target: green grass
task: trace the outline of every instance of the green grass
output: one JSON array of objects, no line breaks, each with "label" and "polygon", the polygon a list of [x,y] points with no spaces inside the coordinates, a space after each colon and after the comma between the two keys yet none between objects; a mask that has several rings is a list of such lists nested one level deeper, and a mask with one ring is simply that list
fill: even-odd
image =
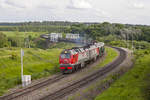
[{"label": "green grass", "polygon": [[103,67],[107,64],[113,61],[118,55],[117,51],[112,48],[108,47],[105,47],[106,55],[105,59],[100,63],[96,66],[96,68]]},{"label": "green grass", "polygon": [[[24,50],[25,57],[24,55],[24,75],[32,75],[32,79],[37,79],[43,77],[49,76],[56,73],[60,71],[59,68],[59,55],[61,51],[65,48],[70,48],[75,45],[69,43],[58,43],[55,48],[48,49],[46,50],[35,48],[26,48],[22,49]],[[1,48],[0,51],[0,95],[2,95],[7,92],[8,89],[12,88],[17,85],[21,83],[21,79],[20,75],[21,71],[20,56],[20,48]],[[63,44],[63,47],[61,47],[57,48],[57,45],[61,45]]]},{"label": "green grass", "polygon": [[[24,74],[27,75],[32,75],[32,79],[36,79],[39,78],[53,74],[58,71],[59,71],[58,64],[59,54],[62,50],[63,49],[51,49],[47,50],[37,49],[24,49],[25,53],[24,60]],[[2,53],[4,54],[0,56],[0,95],[1,95],[6,92],[7,89],[11,88],[16,85],[20,84],[20,71],[21,73],[20,64],[20,49],[15,48],[17,49],[13,50],[6,50],[8,49],[4,50],[6,51],[0,50],[1,55]],[[55,69],[56,66],[58,69]]]},{"label": "green grass", "polygon": [[24,38],[29,36],[29,35],[33,37],[31,38],[35,38],[38,37],[42,34],[44,34],[44,32],[23,32],[9,31],[0,31],[1,32],[7,36],[9,37],[13,37],[18,36]]},{"label": "green grass", "polygon": [[61,42],[59,43],[58,43],[51,45],[50,49],[57,48],[64,49],[71,48],[75,46],[79,46],[77,44],[69,43]]},{"label": "green grass", "polygon": [[149,79],[150,73],[150,53],[146,52],[138,51],[140,52],[136,52],[136,59],[137,59],[135,63],[134,68],[132,69],[123,76],[113,84],[111,86],[108,90],[104,91],[101,95],[97,96],[95,100],[150,100],[150,77]]}]

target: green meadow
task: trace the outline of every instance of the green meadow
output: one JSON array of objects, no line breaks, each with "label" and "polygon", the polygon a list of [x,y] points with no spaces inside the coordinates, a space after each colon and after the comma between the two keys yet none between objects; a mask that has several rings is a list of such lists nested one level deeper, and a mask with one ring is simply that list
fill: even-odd
[{"label": "green meadow", "polygon": [[[23,48],[24,52],[24,58],[23,56],[24,62],[24,75],[32,75],[32,80],[42,78],[40,77],[44,77],[49,76],[58,72],[59,72],[59,56],[60,52],[64,49],[73,47],[74,45],[75,44],[65,43],[57,43],[59,44],[55,44],[49,49],[45,50],[37,48]],[[12,88],[17,85],[21,84],[21,68],[20,53],[20,49],[22,48],[16,48],[12,47],[14,48],[1,48],[0,51],[0,95],[2,95],[8,91],[8,89]]]},{"label": "green meadow", "polygon": [[135,56],[136,60],[134,67],[132,69],[119,79],[113,84],[111,86],[108,90],[104,91],[103,93],[98,96],[97,96],[95,100],[150,100],[150,68],[150,52],[147,50],[139,50],[135,52]]},{"label": "green meadow", "polygon": [[106,57],[105,58],[101,63],[96,66],[97,67],[102,67],[111,62],[118,56],[118,54],[116,50],[112,48],[108,47],[105,48],[106,53]]},{"label": "green meadow", "polygon": [[[24,74],[27,75],[32,75],[32,79],[35,79],[50,75],[55,73],[59,71],[58,64],[59,53],[63,50],[61,49],[50,49],[46,50],[38,49],[24,49],[25,56],[24,57]],[[20,49],[18,48],[13,48],[10,50],[5,48],[0,50],[0,95],[1,95],[7,91],[8,89],[13,87],[21,83],[20,72],[21,72],[20,61]]]},{"label": "green meadow", "polygon": [[24,38],[29,37],[27,36],[32,36],[32,38],[36,38],[40,36],[41,34],[45,34],[47,32],[25,32],[11,31],[0,31],[1,32],[7,36],[8,37],[13,37],[18,36]]}]

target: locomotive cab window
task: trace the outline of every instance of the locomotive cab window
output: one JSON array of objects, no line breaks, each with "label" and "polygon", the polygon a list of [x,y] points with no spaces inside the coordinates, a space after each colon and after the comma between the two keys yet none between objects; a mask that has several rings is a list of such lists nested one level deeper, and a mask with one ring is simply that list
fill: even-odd
[{"label": "locomotive cab window", "polygon": [[70,58],[70,54],[68,53],[64,53],[66,54],[61,54],[61,58]]}]

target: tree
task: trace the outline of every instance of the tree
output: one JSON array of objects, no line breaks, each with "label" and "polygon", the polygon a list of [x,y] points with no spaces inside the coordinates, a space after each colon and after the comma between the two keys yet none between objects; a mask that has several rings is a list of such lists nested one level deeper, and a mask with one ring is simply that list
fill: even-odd
[{"label": "tree", "polygon": [[0,33],[0,48],[7,47],[8,45],[8,39],[6,35],[1,32]]}]

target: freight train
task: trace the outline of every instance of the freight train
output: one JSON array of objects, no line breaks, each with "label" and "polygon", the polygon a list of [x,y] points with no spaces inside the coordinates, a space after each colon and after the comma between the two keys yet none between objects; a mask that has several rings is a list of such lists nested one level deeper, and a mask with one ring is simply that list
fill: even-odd
[{"label": "freight train", "polygon": [[96,61],[96,59],[100,57],[104,54],[105,50],[104,43],[100,42],[99,43],[95,43],[89,44],[85,46],[79,47],[74,47],[71,49],[67,49],[61,52],[60,57],[59,55],[59,60],[60,68],[63,74],[66,73],[71,73],[79,69],[80,68],[84,68],[88,63]]}]

